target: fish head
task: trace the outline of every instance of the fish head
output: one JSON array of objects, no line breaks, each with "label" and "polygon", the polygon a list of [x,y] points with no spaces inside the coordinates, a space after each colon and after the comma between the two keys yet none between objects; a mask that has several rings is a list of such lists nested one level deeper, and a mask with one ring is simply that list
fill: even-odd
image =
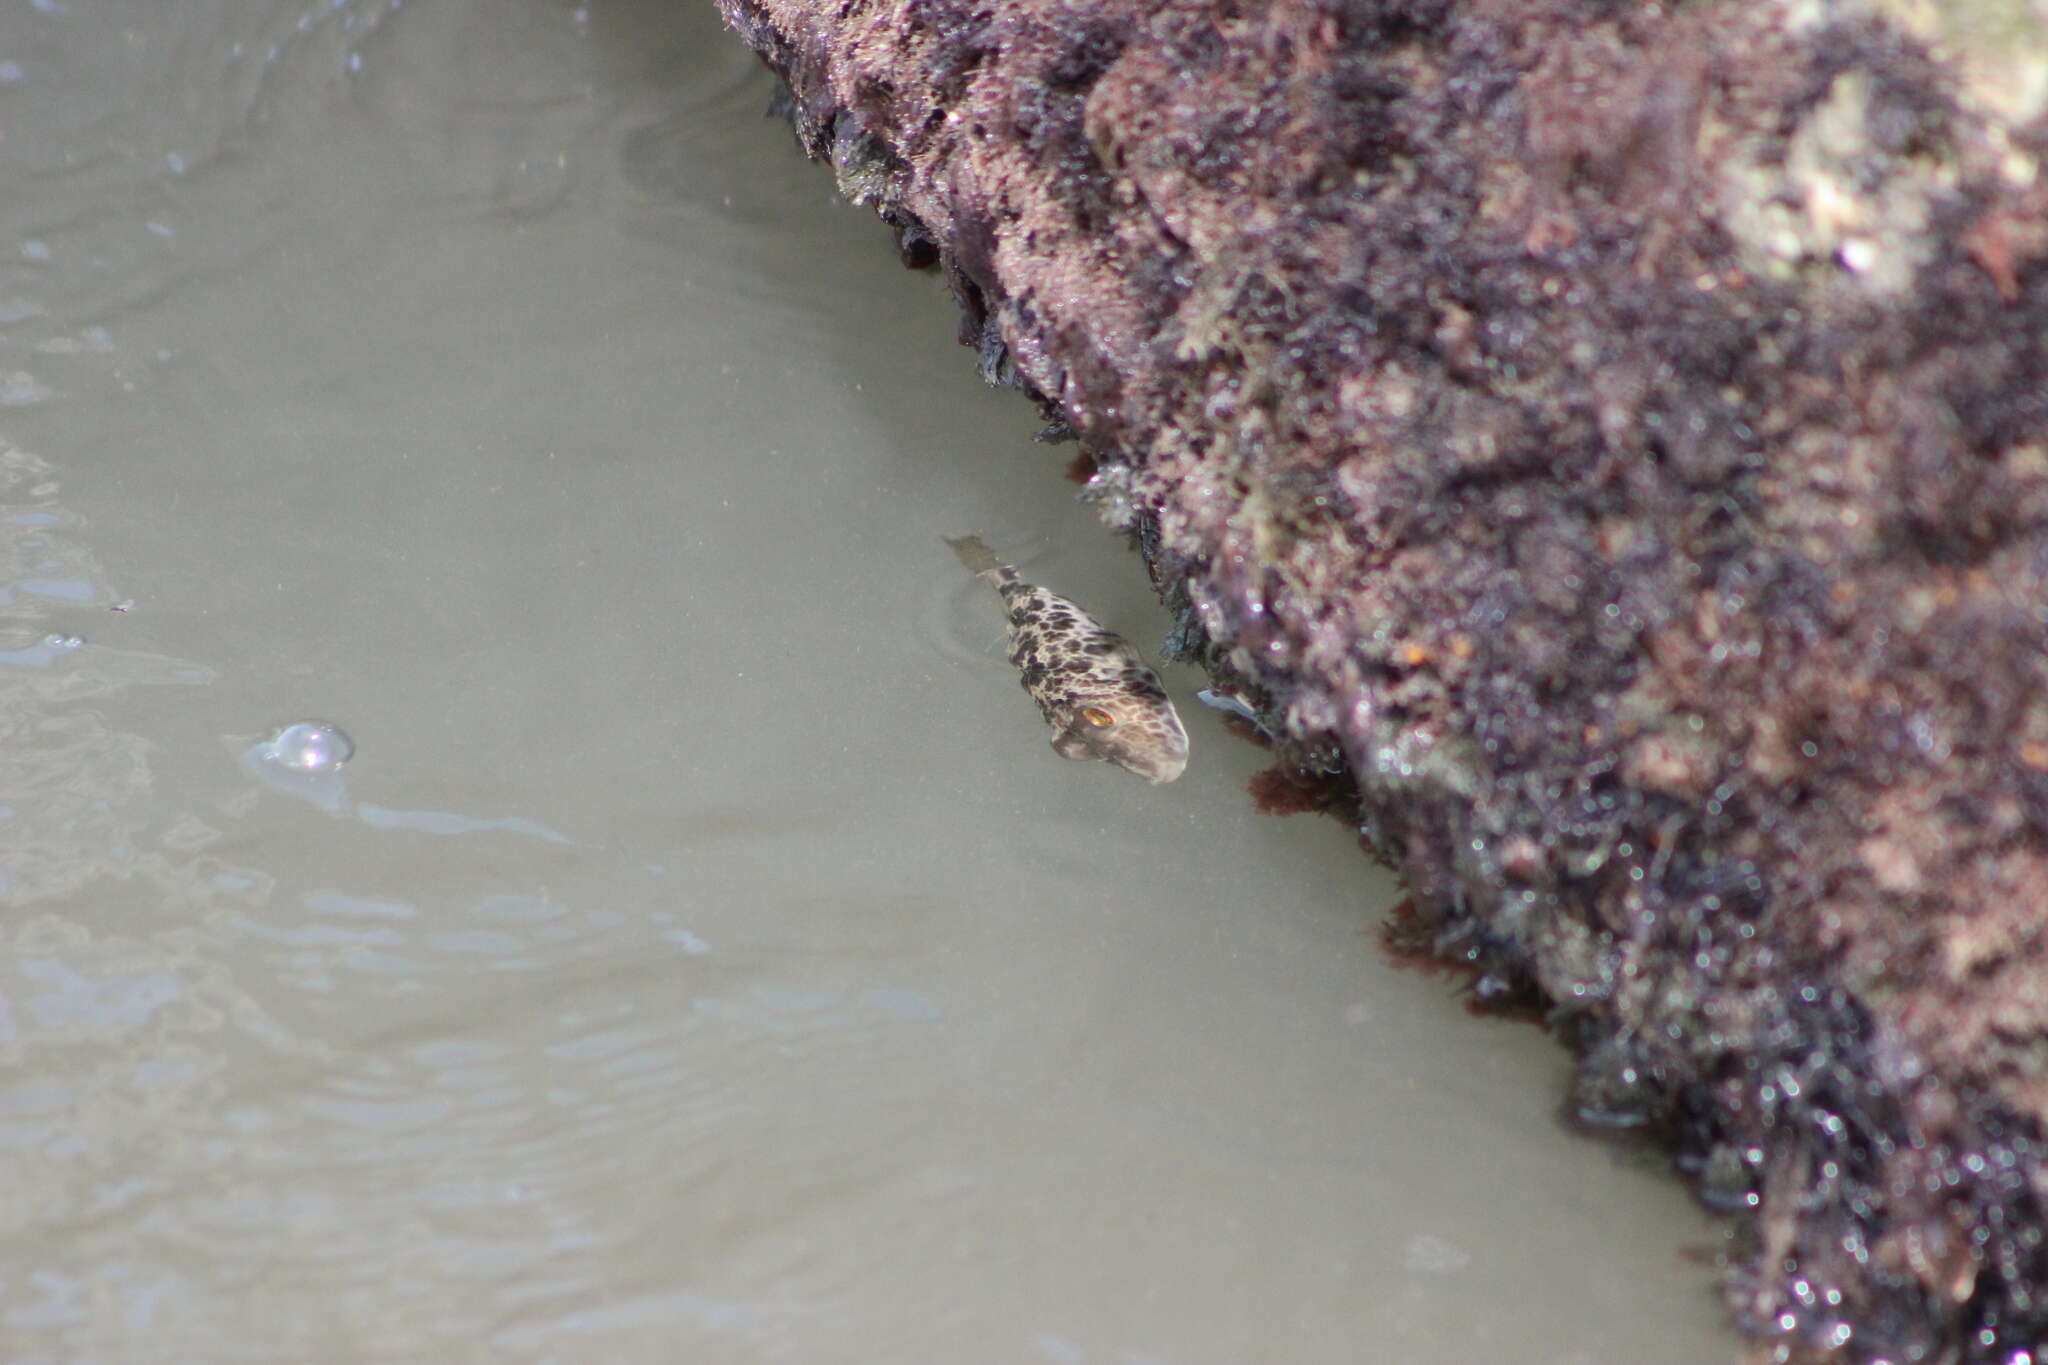
[{"label": "fish head", "polygon": [[1064,758],[1105,760],[1158,784],[1174,781],[1184,772],[1188,755],[1188,739],[1170,700],[1160,688],[1156,697],[1137,694],[1076,699],[1053,718],[1052,748]]}]

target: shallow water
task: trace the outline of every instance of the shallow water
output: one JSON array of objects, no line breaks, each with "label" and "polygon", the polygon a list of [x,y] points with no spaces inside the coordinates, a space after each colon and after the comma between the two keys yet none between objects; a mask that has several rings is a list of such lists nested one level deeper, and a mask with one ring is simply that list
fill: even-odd
[{"label": "shallow water", "polygon": [[[764,111],[769,83],[702,3],[39,1],[0,10],[0,1339],[6,1361],[433,1361],[1722,1362],[1736,1354],[1696,1252],[1718,1236],[1656,1164],[1565,1134],[1554,1116],[1568,1060],[1533,1028],[1469,1018],[1445,983],[1384,966],[1371,933],[1397,892],[1332,823],[1255,817],[1243,789],[1263,759],[1188,698],[1201,679],[1168,668],[1194,736],[1189,776],[1164,789],[1057,757],[1003,659],[997,603],[939,540],[970,530],[1148,645],[1166,628],[1139,566],[1075,499],[1022,400],[982,389],[937,281],[900,270],[881,227],[845,207]],[[306,719],[341,725],[356,753],[338,773],[282,772],[257,746]]]}]

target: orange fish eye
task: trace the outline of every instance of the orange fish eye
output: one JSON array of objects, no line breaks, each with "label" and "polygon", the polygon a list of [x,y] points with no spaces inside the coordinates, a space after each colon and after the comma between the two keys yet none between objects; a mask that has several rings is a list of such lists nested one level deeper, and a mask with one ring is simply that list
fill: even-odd
[{"label": "orange fish eye", "polygon": [[1081,715],[1088,723],[1098,728],[1107,727],[1114,723],[1114,718],[1108,711],[1094,707],[1089,707],[1082,710]]}]

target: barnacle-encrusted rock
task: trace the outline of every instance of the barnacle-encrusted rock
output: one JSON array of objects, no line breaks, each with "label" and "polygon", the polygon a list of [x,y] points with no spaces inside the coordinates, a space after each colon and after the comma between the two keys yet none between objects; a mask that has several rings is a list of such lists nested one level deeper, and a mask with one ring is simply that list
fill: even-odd
[{"label": "barnacle-encrusted rock", "polygon": [[985,373],[1041,398],[1105,468],[1105,504],[1137,532],[1204,663],[1249,685],[1288,744],[1347,760],[1375,843],[1401,868],[1440,944],[1538,984],[1582,1053],[1582,1116],[1659,1132],[1713,1203],[1746,1215],[1753,1249],[1729,1280],[1736,1314],[1780,1359],[2021,1362],[2048,1342],[2048,438],[2048,37],[2038,4],[1784,1],[1676,6],[1593,0],[720,0],[733,24],[787,82],[801,139],[953,281]]}]

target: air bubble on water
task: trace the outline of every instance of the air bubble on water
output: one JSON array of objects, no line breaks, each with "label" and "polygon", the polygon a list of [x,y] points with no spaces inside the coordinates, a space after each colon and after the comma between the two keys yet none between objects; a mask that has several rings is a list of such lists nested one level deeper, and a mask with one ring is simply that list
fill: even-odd
[{"label": "air bubble on water", "polygon": [[324,722],[306,721],[286,726],[265,747],[265,757],[270,763],[294,773],[316,775],[336,772],[354,755],[353,741],[338,727]]},{"label": "air bubble on water", "polygon": [[273,790],[314,805],[330,814],[343,815],[351,809],[341,768],[353,754],[354,744],[340,728],[322,721],[303,721],[282,728],[268,738],[226,736],[222,737],[237,754],[244,773]]}]

